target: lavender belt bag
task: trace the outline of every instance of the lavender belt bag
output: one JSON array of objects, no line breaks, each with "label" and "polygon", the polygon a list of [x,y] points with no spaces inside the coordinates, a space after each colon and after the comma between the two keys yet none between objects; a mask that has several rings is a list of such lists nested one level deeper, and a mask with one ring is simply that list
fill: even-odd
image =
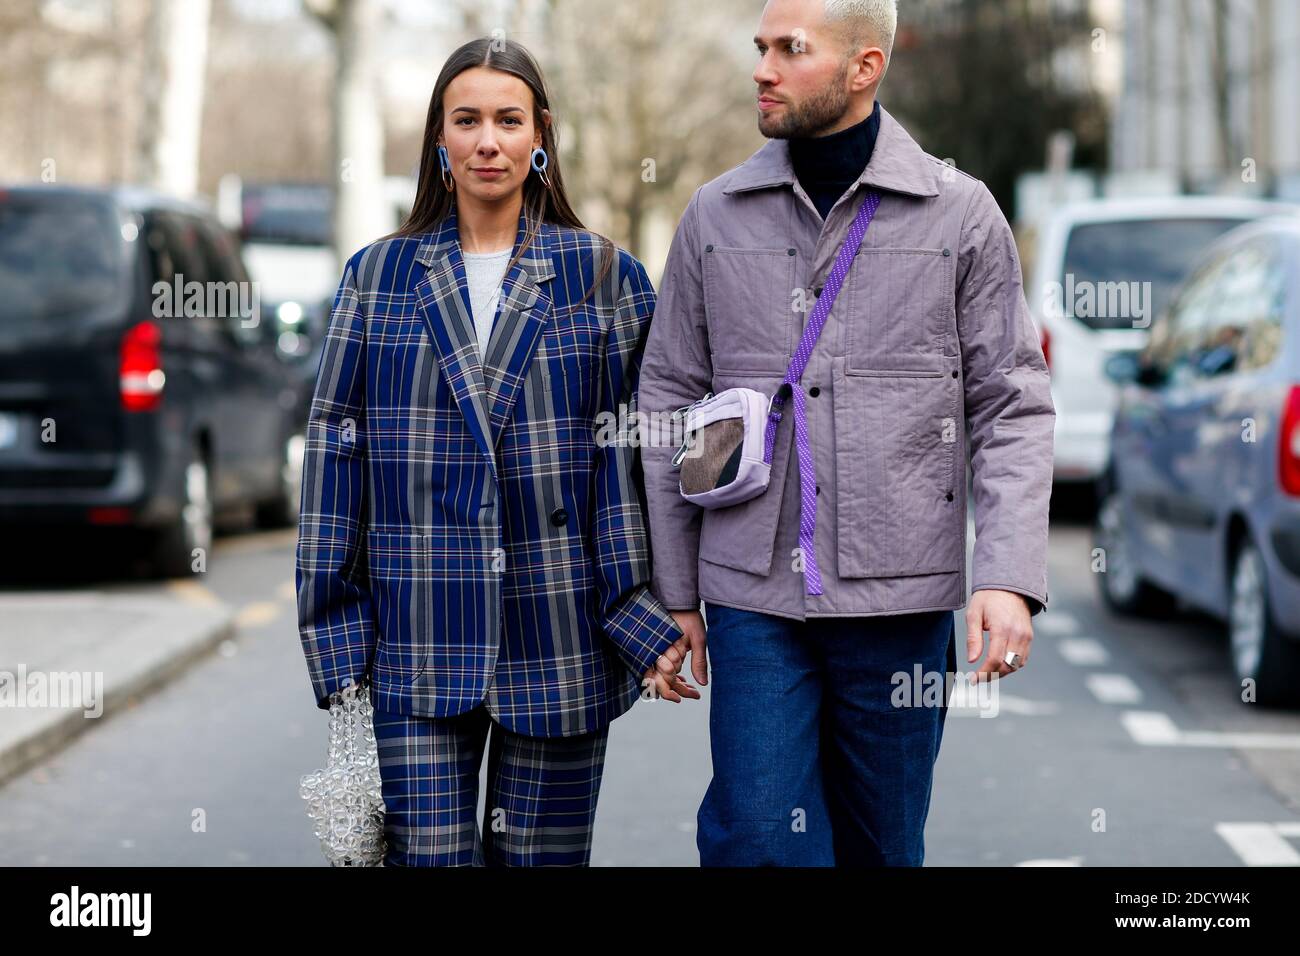
[{"label": "lavender belt bag", "polygon": [[769,409],[769,398],[756,390],[745,388],[730,388],[716,395],[709,395],[686,410],[686,440],[673,461],[680,466],[680,491],[685,499],[705,508],[720,508],[736,504],[757,496],[767,487],[770,474],[770,457],[765,457],[764,428]]},{"label": "lavender belt bag", "polygon": [[796,388],[849,269],[881,200],[879,194],[870,191],[860,206],[811,315],[781,387],[771,398],[758,391],[740,386],[716,393],[675,411],[675,418],[685,417],[684,440],[672,462],[679,467],[679,489],[683,498],[705,509],[716,509],[734,505],[759,496],[768,486],[776,430],[786,398],[795,396],[795,421],[801,479],[811,490],[814,484],[802,393]]}]

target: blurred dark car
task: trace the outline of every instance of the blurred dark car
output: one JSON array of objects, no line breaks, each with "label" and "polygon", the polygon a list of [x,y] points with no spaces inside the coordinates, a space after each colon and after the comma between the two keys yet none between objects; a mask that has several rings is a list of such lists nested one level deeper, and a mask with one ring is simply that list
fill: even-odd
[{"label": "blurred dark car", "polygon": [[203,208],[134,189],[83,189],[41,185],[0,190],[0,521],[7,527],[107,527],[128,529],[161,574],[184,575],[193,570],[194,548],[208,549],[216,521],[229,511],[254,512],[264,524],[289,524],[296,518],[300,486],[305,378],[276,348],[279,329],[260,320],[255,285],[248,281],[236,238]]},{"label": "blurred dark car", "polygon": [[1116,356],[1107,364],[1107,374],[1124,387],[1112,435],[1112,455],[1102,485],[1094,543],[1105,551],[1106,569],[1097,579],[1108,606],[1125,614],[1169,611],[1175,598],[1228,622],[1233,670],[1238,680],[1253,682],[1258,702],[1290,705],[1300,700],[1300,218],[1268,219],[1230,232],[1207,251],[1153,329],[1150,343],[1141,354]]}]

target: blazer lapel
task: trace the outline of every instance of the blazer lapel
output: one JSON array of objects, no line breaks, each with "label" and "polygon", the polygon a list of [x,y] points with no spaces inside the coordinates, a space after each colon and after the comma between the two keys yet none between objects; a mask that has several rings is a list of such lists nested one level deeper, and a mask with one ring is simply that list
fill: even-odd
[{"label": "blazer lapel", "polygon": [[[550,253],[550,233],[553,227],[543,222],[526,252],[509,272],[504,281],[499,308],[486,349],[484,371],[493,447],[497,444],[517,402],[544,328],[551,314],[552,299],[544,283],[556,276]],[[512,257],[517,253],[525,238],[526,226],[522,215]]]},{"label": "blazer lapel", "polygon": [[436,349],[441,370],[480,450],[486,458],[495,478],[496,470],[488,414],[486,387],[468,293],[468,286],[461,253],[454,207],[441,226],[417,249],[416,260],[428,266],[426,273],[416,284],[415,293],[420,312]]}]

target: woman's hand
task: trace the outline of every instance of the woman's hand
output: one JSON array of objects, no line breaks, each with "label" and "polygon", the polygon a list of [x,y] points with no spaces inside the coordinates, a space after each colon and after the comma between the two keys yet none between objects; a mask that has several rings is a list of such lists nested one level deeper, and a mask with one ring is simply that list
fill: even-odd
[{"label": "woman's hand", "polygon": [[690,646],[688,637],[684,634],[667,649],[658,659],[655,666],[647,670],[643,676],[642,687],[649,685],[655,687],[655,696],[675,702],[681,702],[682,695],[699,700],[701,696],[698,690],[684,680],[679,674]]}]

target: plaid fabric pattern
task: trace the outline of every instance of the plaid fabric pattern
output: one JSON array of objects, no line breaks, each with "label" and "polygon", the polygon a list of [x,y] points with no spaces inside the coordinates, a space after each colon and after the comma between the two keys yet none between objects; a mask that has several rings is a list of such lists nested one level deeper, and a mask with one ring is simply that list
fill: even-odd
[{"label": "plaid fabric pattern", "polygon": [[[491,721],[485,709],[481,707],[452,718],[423,718],[375,711],[375,730],[385,806],[386,866],[588,866],[609,727],[572,737],[538,738],[516,734]],[[488,788],[481,831],[476,820],[479,774],[484,747],[489,737]]]},{"label": "plaid fabric pattern", "polygon": [[[681,632],[647,587],[651,569],[637,450],[633,442],[597,442],[601,416],[634,416],[640,357],[654,308],[654,292],[642,265],[624,250],[585,303],[599,266],[599,238],[582,231],[545,223],[505,280],[492,333],[481,362],[454,213],[424,236],[380,240],[348,259],[325,339],[307,433],[296,570],[300,635],[318,707],[343,684],[371,675],[377,708],[411,716],[444,717],[465,713],[481,703],[508,730],[535,737],[582,735],[605,726],[638,699],[641,675]],[[515,251],[523,244],[526,224],[521,216]]]}]

